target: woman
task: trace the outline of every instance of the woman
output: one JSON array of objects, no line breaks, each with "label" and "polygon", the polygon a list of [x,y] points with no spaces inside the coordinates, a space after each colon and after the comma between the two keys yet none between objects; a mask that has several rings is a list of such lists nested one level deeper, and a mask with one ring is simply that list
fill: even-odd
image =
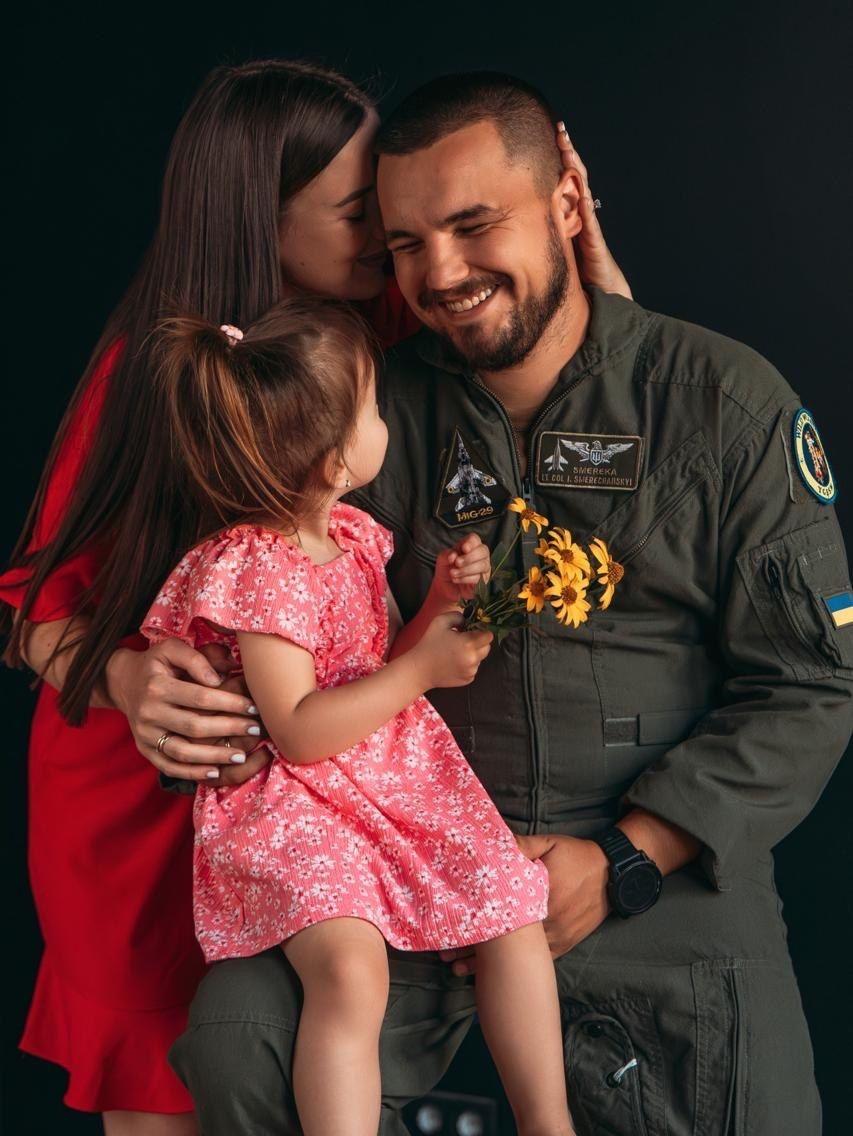
[{"label": "woman", "polygon": [[[373,187],[372,141],[378,122],[374,107],[356,86],[333,72],[305,63],[264,62],[217,70],[208,78],[181,122],[169,155],[158,230],[136,280],[108,322],[64,419],[10,569],[0,581],[0,598],[16,609],[7,660],[27,664],[43,678],[31,739],[31,872],[46,950],[21,1047],[69,1069],[68,1105],[104,1114],[106,1136],[184,1136],[195,1131],[190,1097],[165,1062],[169,1045],[181,1030],[202,966],[192,929],[190,894],[191,823],[188,798],[162,792],[139,752],[165,776],[232,784],[252,774],[265,757],[244,757],[261,731],[247,698],[221,681],[215,654],[208,659],[175,639],[146,650],[135,628],[173,564],[198,535],[194,517],[168,453],[150,445],[155,413],[148,366],[149,334],[166,305],[179,304],[213,322],[247,326],[282,297],[308,291],[362,304],[382,337],[391,343],[417,327],[392,284],[388,284]],[[588,282],[630,294],[601,237],[587,189],[582,257]],[[558,134],[564,161],[586,175],[563,131]]]}]

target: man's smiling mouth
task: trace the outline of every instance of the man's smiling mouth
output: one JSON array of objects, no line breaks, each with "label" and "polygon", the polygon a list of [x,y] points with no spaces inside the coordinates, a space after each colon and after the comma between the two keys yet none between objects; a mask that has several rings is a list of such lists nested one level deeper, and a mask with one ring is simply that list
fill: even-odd
[{"label": "man's smiling mouth", "polygon": [[482,305],[492,296],[500,285],[493,285],[471,294],[465,297],[455,299],[451,301],[442,302],[442,306],[445,310],[454,314],[460,314],[464,312],[470,311]]}]

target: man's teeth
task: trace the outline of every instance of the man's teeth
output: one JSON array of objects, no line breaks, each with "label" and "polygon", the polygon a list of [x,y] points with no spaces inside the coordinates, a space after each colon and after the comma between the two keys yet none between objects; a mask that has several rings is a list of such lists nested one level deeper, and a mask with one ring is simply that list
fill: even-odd
[{"label": "man's teeth", "polygon": [[449,310],[456,313],[470,310],[484,301],[493,294],[495,289],[490,287],[463,299],[449,302],[448,301],[445,305]]}]

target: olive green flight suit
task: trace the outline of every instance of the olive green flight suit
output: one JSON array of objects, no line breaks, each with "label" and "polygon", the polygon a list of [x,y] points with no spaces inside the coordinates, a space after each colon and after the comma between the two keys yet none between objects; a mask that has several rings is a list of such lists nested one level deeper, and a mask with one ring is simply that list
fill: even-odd
[{"label": "olive green flight suit", "polygon": [[[478,775],[515,833],[593,834],[636,805],[684,827],[704,845],[699,861],[666,878],[658,905],[629,921],[613,917],[556,964],[564,1018],[566,1066],[572,1108],[580,1136],[817,1135],[821,1121],[810,1047],[774,884],[772,848],[809,813],[851,735],[853,624],[835,619],[828,603],[851,589],[842,540],[833,508],[806,487],[802,467],[832,488],[824,454],[801,460],[792,437],[800,401],[767,361],[740,344],[593,289],[588,338],[567,365],[529,433],[529,471],[522,477],[516,438],[501,404],[427,331],[400,346],[389,358],[384,399],[391,440],[383,472],[354,499],[394,532],[396,547],[388,576],[405,618],[414,614],[428,589],[436,554],[472,530],[491,546],[512,536],[518,519],[504,505],[516,495],[581,540],[602,536],[626,572],[611,607],[574,630],[549,617],[493,649],[472,686],[430,694]],[[172,1050],[174,1063],[196,1097],[205,1134],[298,1133],[289,1077],[299,986],[280,951],[255,958],[217,964],[202,984],[187,1032]],[[383,1136],[405,1132],[394,1108],[431,1088],[449,1063],[473,1014],[473,987],[431,956],[391,952],[392,990],[382,1043]],[[518,572],[533,563],[533,534],[519,547]]]}]

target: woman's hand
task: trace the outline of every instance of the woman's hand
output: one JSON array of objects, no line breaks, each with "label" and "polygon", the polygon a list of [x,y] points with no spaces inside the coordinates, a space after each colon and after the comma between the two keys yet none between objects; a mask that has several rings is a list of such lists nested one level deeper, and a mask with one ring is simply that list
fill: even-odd
[{"label": "woman's hand", "polygon": [[610,252],[597,217],[596,205],[589,187],[587,169],[574,148],[563,122],[558,122],[557,127],[557,142],[564,170],[575,170],[582,179],[583,191],[579,204],[582,227],[580,234],[574,239],[581,278],[584,283],[598,287],[606,292],[618,294],[632,300],[632,293],[627,280]]},{"label": "woman's hand", "polygon": [[477,584],[482,579],[488,580],[490,573],[490,551],[477,534],[473,533],[468,535],[451,548],[441,552],[436,559],[434,577],[431,588],[432,598],[447,606],[451,606],[460,600],[466,600],[472,597]]},{"label": "woman's hand", "polygon": [[[106,667],[106,686],[112,704],[126,715],[138,750],[161,772],[172,777],[193,781],[218,780],[221,766],[244,765],[247,759],[242,744],[254,746],[263,733],[256,711],[247,695],[223,689],[223,677],[204,655],[178,639],[170,639],[142,651],[120,648],[113,653]],[[226,746],[213,744],[216,738],[238,740],[238,745]],[[173,735],[157,751],[157,742],[165,734]]]}]

